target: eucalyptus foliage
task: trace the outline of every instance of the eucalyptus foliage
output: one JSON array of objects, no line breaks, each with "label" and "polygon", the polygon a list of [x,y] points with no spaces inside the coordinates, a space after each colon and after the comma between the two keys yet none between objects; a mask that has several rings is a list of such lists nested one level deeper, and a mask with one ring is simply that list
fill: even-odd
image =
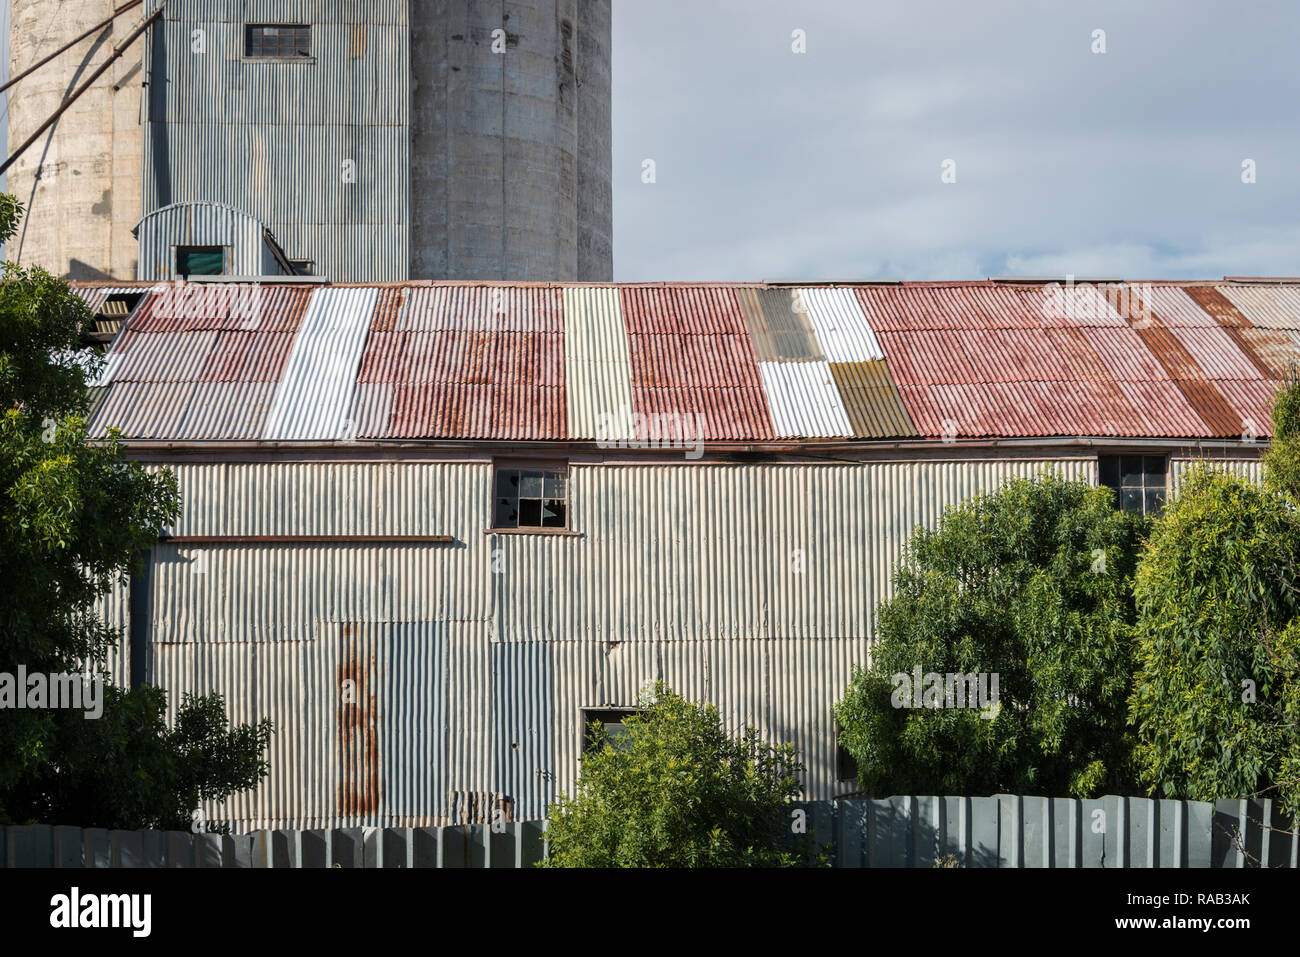
[{"label": "eucalyptus foliage", "polygon": [[[1103,793],[1137,793],[1126,707],[1134,667],[1132,577],[1145,519],[1115,510],[1111,491],[1049,472],[1034,480],[1009,480],[1001,489],[946,510],[936,530],[916,529],[894,571],[894,595],[879,605],[870,668],[856,670],[836,713],[842,728],[840,742],[857,760],[859,789],[870,794],[989,794],[1001,792],[1087,797]],[[894,675],[910,675],[920,673],[998,675],[999,701],[987,707],[950,707],[946,688],[941,707],[913,707]]]},{"label": "eucalyptus foliage", "polygon": [[1297,470],[1300,459],[1300,386],[1293,377],[1280,393],[1274,409],[1274,444],[1265,457],[1265,486],[1208,465],[1191,470],[1179,494],[1156,525],[1136,576],[1138,667],[1130,712],[1138,734],[1137,753],[1143,780],[1160,795],[1205,800],[1261,795],[1279,798],[1292,817],[1300,816],[1300,547]]},{"label": "eucalyptus foliage", "polygon": [[[5,264],[0,290],[0,583],[0,673],[7,675],[76,673],[101,666],[123,636],[95,616],[94,602],[129,571],[134,555],[157,541],[161,529],[178,517],[179,503],[175,479],[168,471],[152,473],[127,459],[116,434],[103,443],[87,441],[88,383],[104,360],[78,347],[80,328],[94,319],[84,303],[63,281],[38,268]],[[186,699],[170,729],[165,722],[166,697],[158,688],[106,689],[101,716],[89,720],[82,709],[0,707],[0,823],[27,822],[112,827],[189,827],[198,801],[251,787],[267,772],[262,756],[272,731],[268,722],[228,729],[221,697]],[[13,236],[23,208],[10,196],[0,196],[0,243]]]},{"label": "eucalyptus foliage", "polygon": [[[716,706],[689,702],[657,683],[645,709],[629,717],[617,741],[604,737],[599,749],[584,755],[575,797],[561,796],[549,810],[547,867],[753,867],[796,866],[797,858],[791,850],[792,813],[790,803],[800,792],[800,777],[804,770],[792,745],[768,746],[751,727],[735,739],[726,732]],[[603,728],[594,724],[591,733],[603,735]]]}]

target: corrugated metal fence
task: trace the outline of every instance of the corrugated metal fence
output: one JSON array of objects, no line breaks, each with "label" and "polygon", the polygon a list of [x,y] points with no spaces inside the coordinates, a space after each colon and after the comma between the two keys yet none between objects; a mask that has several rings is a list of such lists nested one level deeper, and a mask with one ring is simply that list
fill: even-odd
[{"label": "corrugated metal fence", "polygon": [[[1085,800],[999,795],[985,798],[914,796],[801,803],[792,807],[792,835],[811,858],[823,854],[834,867],[1130,867],[1239,868],[1300,866],[1300,839],[1270,800],[1223,800],[1213,803],[1114,797]],[[105,868],[210,867],[388,867],[528,867],[545,856],[545,823],[539,820],[502,824],[420,828],[360,828],[303,831],[265,830],[236,836],[153,831],[125,831],[37,825],[0,828],[0,863],[7,867]]]}]

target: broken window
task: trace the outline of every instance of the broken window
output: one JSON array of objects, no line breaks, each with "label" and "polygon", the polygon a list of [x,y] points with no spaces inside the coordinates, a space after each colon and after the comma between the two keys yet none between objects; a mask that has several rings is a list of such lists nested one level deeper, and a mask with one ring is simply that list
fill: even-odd
[{"label": "broken window", "polygon": [[310,25],[292,24],[251,24],[246,26],[246,49],[245,56],[251,58],[298,58],[311,56],[311,29]]},{"label": "broken window", "polygon": [[567,529],[568,510],[567,505],[568,480],[567,469],[558,467],[534,468],[498,466],[495,476],[493,527],[497,529],[530,528]]},{"label": "broken window", "polygon": [[636,713],[641,709],[582,709],[582,738],[584,755],[597,751],[607,743],[616,750],[626,747],[626,734],[625,721],[631,715]]},{"label": "broken window", "polygon": [[1158,515],[1165,505],[1166,489],[1166,460],[1165,456],[1133,455],[1099,456],[1098,461],[1100,484],[1115,491],[1115,507],[1124,511],[1151,516]]}]

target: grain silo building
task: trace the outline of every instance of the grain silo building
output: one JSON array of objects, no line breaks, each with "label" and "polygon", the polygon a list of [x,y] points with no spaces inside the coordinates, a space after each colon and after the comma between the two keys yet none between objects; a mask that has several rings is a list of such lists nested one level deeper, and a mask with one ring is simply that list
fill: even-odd
[{"label": "grain silo building", "polygon": [[[606,281],[612,278],[609,0],[527,0],[493,6],[464,0],[252,0],[242,3],[145,0],[14,87],[9,134],[11,152],[41,125],[83,75],[103,63],[141,21],[158,14],[94,85],[10,169],[10,187],[30,207],[24,233],[11,244],[9,257],[75,278],[164,279],[182,275],[306,274],[342,281],[429,279]],[[17,74],[113,11],[110,0],[13,0],[12,69]]]}]

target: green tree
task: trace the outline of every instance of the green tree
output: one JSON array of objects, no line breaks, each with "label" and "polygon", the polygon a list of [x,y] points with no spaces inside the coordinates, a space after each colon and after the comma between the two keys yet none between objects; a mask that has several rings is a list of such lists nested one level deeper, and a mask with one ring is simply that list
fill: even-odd
[{"label": "green tree", "polygon": [[[87,441],[88,375],[97,372],[103,358],[78,349],[81,326],[93,319],[83,301],[62,281],[37,267],[21,268],[7,262],[0,288],[0,537],[0,675],[71,673],[102,668],[106,655],[123,637],[95,617],[94,602],[129,570],[133,556],[157,541],[161,529],[178,517],[179,505],[175,479],[167,470],[154,474],[127,460],[116,433],[103,443]],[[271,732],[269,722],[227,730],[221,697],[186,699],[171,730],[165,724],[166,698],[160,690],[146,687],[129,691],[107,688],[101,717],[89,720],[81,710],[0,707],[0,823],[33,821],[107,827],[186,826],[202,798],[221,798],[252,785],[267,772],[262,756]],[[10,196],[0,196],[0,243],[12,237],[23,208]]]},{"label": "green tree", "polygon": [[[870,794],[986,794],[1005,792],[1087,797],[1103,792],[1136,793],[1125,707],[1134,669],[1131,581],[1145,520],[1116,510],[1111,491],[1049,472],[1034,480],[1010,480],[999,490],[946,510],[936,530],[918,528],[907,544],[894,573],[894,596],[879,605],[870,668],[856,670],[836,713],[842,728],[840,742],[857,760],[859,788]],[[911,685],[919,674],[985,674],[998,676],[998,704],[984,708],[947,706],[947,690],[914,708]]]},{"label": "green tree", "polygon": [[1265,486],[1208,465],[1191,470],[1177,498],[1157,522],[1141,558],[1135,582],[1139,666],[1130,703],[1142,780],[1160,795],[1205,800],[1260,794],[1279,798],[1293,819],[1300,815],[1300,557],[1300,520],[1296,463],[1300,461],[1300,385],[1293,376],[1280,391],[1273,411],[1274,441],[1264,458]]},{"label": "green tree", "polygon": [[[629,717],[617,741],[605,737],[599,748],[584,756],[576,794],[571,800],[562,794],[549,810],[547,867],[753,867],[794,866],[798,861],[790,842],[793,800],[800,792],[803,769],[793,745],[771,746],[761,741],[755,728],[746,728],[738,740],[726,733],[716,706],[688,702],[659,683],[650,697],[648,707]],[[591,733],[604,734],[597,723]]]}]

